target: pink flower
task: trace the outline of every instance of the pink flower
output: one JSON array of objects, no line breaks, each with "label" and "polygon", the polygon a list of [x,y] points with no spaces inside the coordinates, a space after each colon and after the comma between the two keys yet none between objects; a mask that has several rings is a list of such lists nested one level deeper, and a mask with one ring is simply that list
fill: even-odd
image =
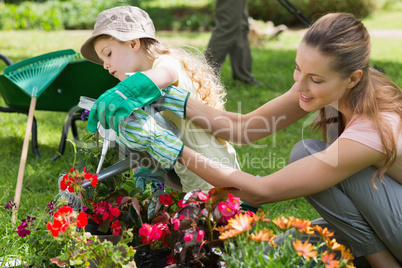
[{"label": "pink flower", "polygon": [[156,227],[155,225],[153,228],[152,226],[152,230],[150,236],[150,238],[153,240],[151,241],[159,240],[157,239],[161,238],[162,234],[162,230],[161,229]]},{"label": "pink flower", "polygon": [[174,228],[175,232],[176,231],[179,229],[180,225],[180,220],[178,219],[173,219],[172,221]]},{"label": "pink flower", "polygon": [[206,201],[210,198],[203,192],[201,190],[198,194],[198,198],[202,201]]},{"label": "pink flower", "polygon": [[145,222],[139,230],[139,234],[141,237],[141,239],[142,243],[146,244],[151,242],[153,240],[150,237],[150,236],[152,232],[152,226],[146,223]]},{"label": "pink flower", "polygon": [[187,243],[191,242],[193,238],[193,233],[188,233],[190,234],[186,234],[184,237],[184,241]]},{"label": "pink flower", "polygon": [[197,241],[201,242],[203,240],[205,233],[205,231],[203,230],[199,230],[199,231],[196,238],[197,240]]},{"label": "pink flower", "polygon": [[220,202],[217,207],[220,212],[221,212],[224,219],[226,220],[234,216],[236,211],[231,209],[230,206],[229,208],[225,202]]},{"label": "pink flower", "polygon": [[228,193],[228,196],[227,205],[230,209],[234,210],[238,210],[240,207],[240,198],[236,197],[235,198],[232,194]]}]

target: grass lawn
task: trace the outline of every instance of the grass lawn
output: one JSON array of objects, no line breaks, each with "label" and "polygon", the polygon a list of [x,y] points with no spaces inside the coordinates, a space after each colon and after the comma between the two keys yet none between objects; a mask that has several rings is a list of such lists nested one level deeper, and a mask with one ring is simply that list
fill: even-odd
[{"label": "grass lawn", "polygon": [[[302,31],[287,31],[274,40],[267,43],[262,47],[252,47],[253,73],[259,81],[263,82],[264,86],[251,87],[232,81],[230,66],[228,60],[222,70],[222,79],[226,86],[228,92],[226,109],[230,111],[249,112],[263,104],[287,91],[293,83],[294,58],[298,44],[302,36]],[[46,205],[58,192],[57,180],[60,173],[66,172],[71,168],[74,157],[72,146],[68,144],[64,155],[54,163],[50,160],[57,152],[63,125],[66,119],[66,113],[40,111],[36,111],[35,116],[38,122],[38,139],[41,158],[34,156],[30,146],[26,166],[19,214],[21,218],[31,215],[35,209],[43,209]],[[303,127],[304,120],[285,129],[250,146],[236,146],[240,163],[244,171],[257,175],[263,176],[276,171],[286,165],[289,153],[293,145],[303,138],[317,136],[310,134],[308,129]],[[51,32],[29,31],[0,32],[3,40],[0,44],[0,53],[6,55],[14,62],[48,52],[70,48],[79,51],[80,46],[90,35],[90,31],[73,31]],[[15,189],[27,118],[25,115],[0,113],[0,191],[4,194],[0,195],[0,204],[4,207],[8,200],[14,198]],[[372,36],[372,64],[382,68],[398,85],[402,86],[402,38],[388,38]],[[281,215],[312,219],[319,216],[303,198],[264,205],[264,210],[269,211],[271,219]],[[159,37],[164,43],[194,46],[200,50],[204,51],[211,33],[160,32]],[[378,27],[387,15],[380,11],[366,20],[369,30],[383,28]],[[388,29],[402,29],[402,25],[388,24]],[[402,9],[397,2],[397,16],[401,17]],[[85,131],[84,125],[79,123],[81,137]],[[8,242],[1,240],[0,249],[6,247]],[[0,62],[0,73],[6,66]],[[0,106],[5,106],[4,100],[0,97]],[[3,223],[0,211],[0,230]]]}]

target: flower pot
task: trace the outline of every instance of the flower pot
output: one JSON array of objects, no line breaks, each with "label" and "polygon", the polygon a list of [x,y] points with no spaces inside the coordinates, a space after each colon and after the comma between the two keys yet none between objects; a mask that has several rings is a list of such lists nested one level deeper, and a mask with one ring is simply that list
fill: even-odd
[{"label": "flower pot", "polygon": [[93,235],[112,235],[112,233],[110,229],[107,233],[102,232],[98,230],[99,226],[96,222],[91,219],[88,219],[88,223],[85,227],[85,231],[91,233]]},{"label": "flower pot", "polygon": [[168,264],[167,263],[168,257],[171,252],[169,249],[160,249],[154,250],[147,248],[143,247],[139,247],[141,248],[136,249],[135,260],[137,267],[146,268],[162,268],[167,266]]}]

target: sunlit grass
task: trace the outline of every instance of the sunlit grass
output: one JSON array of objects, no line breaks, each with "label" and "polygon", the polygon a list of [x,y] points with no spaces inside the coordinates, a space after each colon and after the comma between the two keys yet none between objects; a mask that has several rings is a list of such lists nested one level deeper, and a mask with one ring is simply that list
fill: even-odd
[{"label": "sunlit grass", "polygon": [[[226,110],[247,113],[288,90],[293,82],[292,76],[296,51],[299,42],[302,37],[303,31],[288,31],[279,36],[278,40],[272,40],[260,47],[252,47],[253,63],[253,74],[264,86],[249,87],[233,81],[231,77],[229,58],[222,69],[222,79],[226,86],[228,92]],[[60,173],[68,171],[73,161],[73,153],[71,145],[67,145],[66,154],[54,163],[50,160],[57,152],[62,129],[67,113],[39,111],[35,111],[35,116],[38,121],[38,133],[39,149],[42,157],[38,158],[33,155],[30,146],[24,180],[24,185],[22,193],[20,215],[24,217],[38,207],[44,207],[57,193],[57,179]],[[303,137],[310,134],[304,129],[302,121],[278,132],[275,136],[268,137],[250,146],[235,146],[243,170],[252,174],[263,176],[276,171],[285,165],[292,146]],[[29,31],[0,32],[3,40],[0,44],[0,53],[9,57],[14,62],[48,52],[70,48],[79,51],[81,45],[90,35],[92,31],[73,31],[51,32]],[[3,194],[0,198],[0,203],[4,205],[8,200],[14,198],[14,194],[27,116],[13,113],[0,113],[0,178],[1,182],[0,189]],[[402,85],[402,38],[385,38],[373,36],[372,41],[372,63],[381,68],[400,85]],[[265,210],[269,211],[271,217],[282,215],[313,219],[319,216],[302,198],[264,206]],[[211,33],[159,32],[158,37],[166,44],[197,47],[202,53],[207,45]],[[375,16],[366,20],[369,29],[375,29],[384,16],[380,13]],[[258,165],[253,165],[249,162],[250,158],[265,160]],[[0,62],[0,73],[4,70],[5,64]],[[5,105],[4,100],[0,97],[0,107]],[[84,131],[83,125],[79,124],[80,131]],[[397,20],[393,20],[394,25],[398,25]]]}]

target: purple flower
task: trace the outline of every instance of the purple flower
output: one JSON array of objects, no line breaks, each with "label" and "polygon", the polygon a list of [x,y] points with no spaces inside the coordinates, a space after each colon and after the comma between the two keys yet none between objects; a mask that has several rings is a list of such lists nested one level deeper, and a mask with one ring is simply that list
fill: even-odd
[{"label": "purple flower", "polygon": [[52,199],[52,201],[48,203],[47,207],[49,210],[53,210],[54,208],[54,203],[55,203]]},{"label": "purple flower", "polygon": [[157,186],[159,190],[164,191],[165,187],[163,186],[165,185],[160,182],[157,182]]},{"label": "purple flower", "polygon": [[85,110],[81,115],[81,119],[82,121],[86,121],[88,119],[89,111],[90,110]]},{"label": "purple flower", "polygon": [[83,206],[83,211],[86,212],[88,210],[86,206]]},{"label": "purple flower", "polygon": [[17,207],[16,203],[13,202],[13,199],[9,200],[8,199],[8,203],[5,205],[5,209],[10,210],[10,211],[16,208]]},{"label": "purple flower", "polygon": [[48,203],[47,208],[49,211],[49,213],[48,214],[52,216],[53,216],[55,207],[55,205],[54,207],[55,203],[52,199],[52,201]]},{"label": "purple flower", "polygon": [[33,221],[37,218],[33,217],[27,216],[27,219],[23,219],[21,224],[17,227],[17,231],[13,231],[16,232],[20,237],[24,237],[30,234],[32,232],[28,229],[25,228],[32,226],[33,226]]},{"label": "purple flower", "polygon": [[18,233],[17,234],[21,237],[24,237],[30,234],[30,230],[24,228],[20,228],[20,225],[17,230],[18,231],[13,231]]}]

